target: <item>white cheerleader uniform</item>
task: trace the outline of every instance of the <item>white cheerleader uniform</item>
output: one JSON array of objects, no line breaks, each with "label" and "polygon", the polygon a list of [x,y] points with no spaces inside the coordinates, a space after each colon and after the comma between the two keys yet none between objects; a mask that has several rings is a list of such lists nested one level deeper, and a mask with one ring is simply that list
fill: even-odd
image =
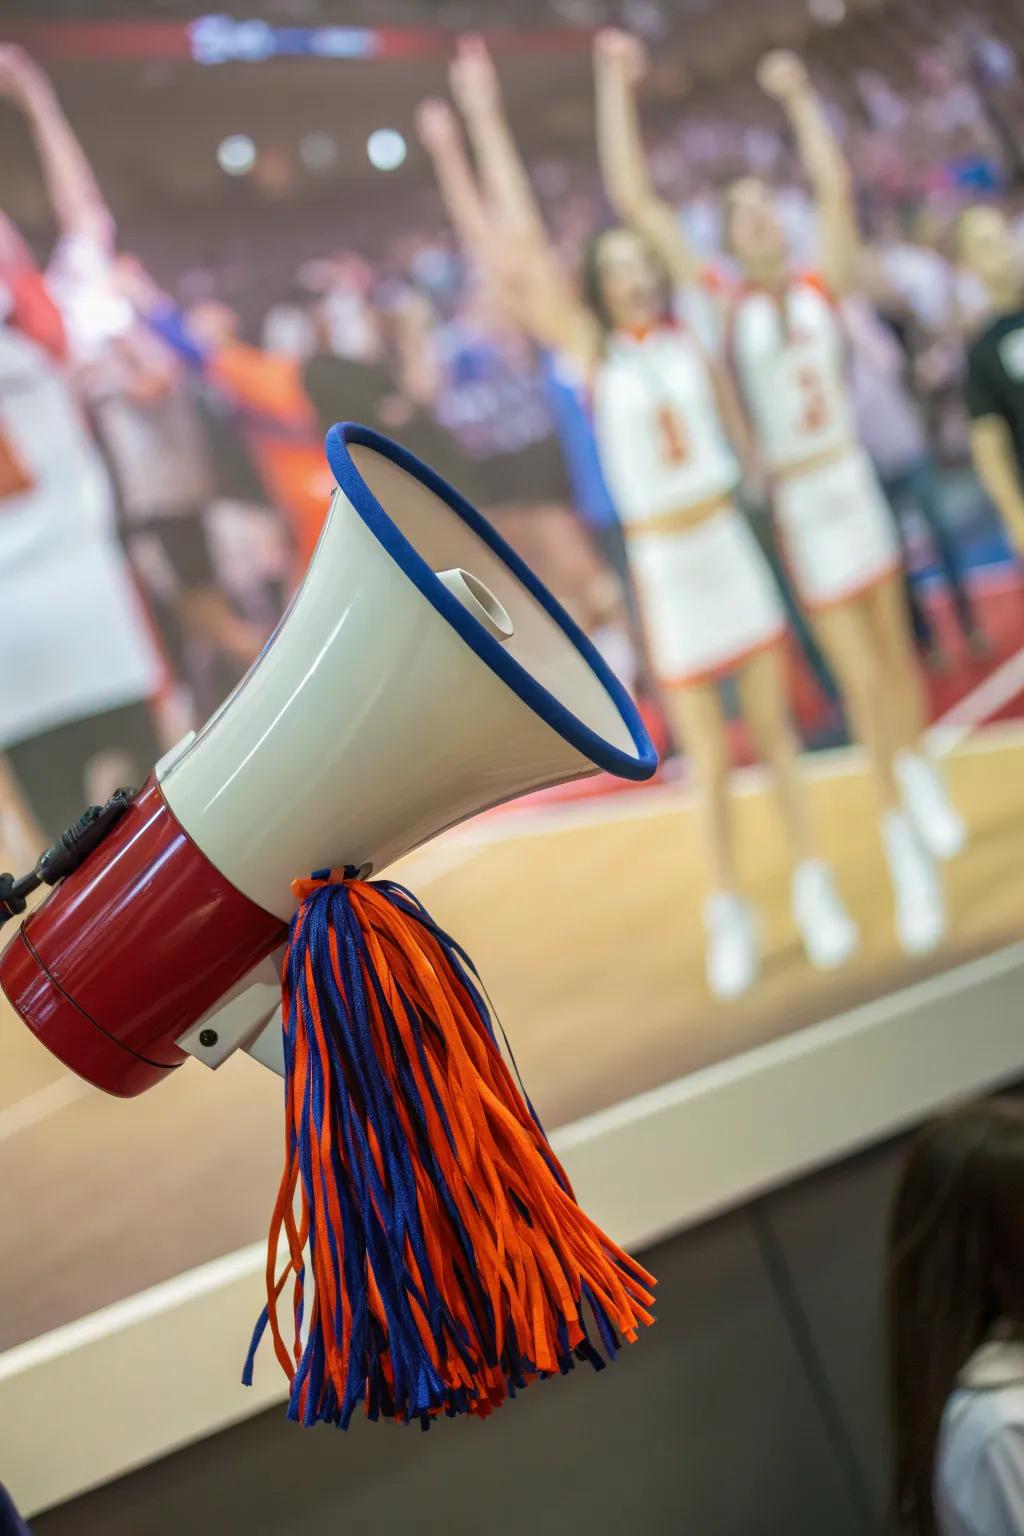
[{"label": "white cheerleader uniform", "polygon": [[[0,749],[63,724],[151,698],[162,680],[162,670],[146,617],[117,540],[113,504],[105,472],[58,367],[43,348],[0,319],[0,437],[5,454],[21,468],[9,494],[0,495],[0,607],[4,636],[0,680]],[[0,287],[0,318],[6,303],[6,292]]]},{"label": "white cheerleader uniform", "polygon": [[852,409],[844,377],[844,346],[840,317],[819,279],[812,276],[794,277],[780,298],[764,290],[749,289],[737,299],[732,317],[731,354],[743,395],[769,469],[778,477],[775,507],[781,542],[797,588],[808,609],[821,609],[852,599],[890,575],[900,564],[900,551],[893,518],[870,458],[858,444]]},{"label": "white cheerleader uniform", "polygon": [[785,612],[771,570],[747,522],[732,500],[741,470],[724,434],[705,353],[687,327],[665,324],[640,335],[612,334],[594,382],[595,431],[602,467],[628,539],[630,565],[638,593],[654,667],[666,686],[694,685],[733,670],[752,655],[778,642],[786,628]]}]

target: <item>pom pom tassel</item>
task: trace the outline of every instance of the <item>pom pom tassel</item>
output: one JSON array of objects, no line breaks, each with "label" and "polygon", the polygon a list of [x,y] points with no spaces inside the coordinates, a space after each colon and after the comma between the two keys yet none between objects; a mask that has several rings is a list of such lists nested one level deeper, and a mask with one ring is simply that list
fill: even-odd
[{"label": "pom pom tassel", "polygon": [[[322,872],[292,887],[302,901],[291,926],[283,976],[286,1116],[285,1164],[267,1246],[267,1305],[256,1326],[243,1378],[250,1383],[255,1352],[268,1326],[278,1359],[291,1381],[288,1416],[307,1424],[325,1420],[346,1427],[359,1403],[370,1416],[429,1424],[437,1414],[485,1416],[536,1377],[568,1372],[579,1358],[602,1369],[605,1358],[588,1333],[589,1312],[606,1356],[650,1321],[652,1278],[584,1215],[528,1101],[518,1090],[499,1048],[472,964],[408,891],[390,882],[362,882],[347,873]],[[290,1278],[293,1316],[290,1342],[278,1313]],[[282,1242],[289,1256],[276,1274]]]}]

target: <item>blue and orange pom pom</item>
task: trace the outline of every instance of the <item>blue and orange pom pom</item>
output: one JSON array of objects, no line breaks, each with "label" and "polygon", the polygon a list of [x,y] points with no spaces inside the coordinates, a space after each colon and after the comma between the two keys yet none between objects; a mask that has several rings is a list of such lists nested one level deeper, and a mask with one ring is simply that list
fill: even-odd
[{"label": "blue and orange pom pom", "polygon": [[[536,1377],[566,1372],[582,1359],[600,1368],[650,1317],[652,1277],[597,1228],[576,1204],[569,1182],[501,1053],[473,965],[407,890],[388,881],[359,881],[352,871],[323,871],[293,887],[301,903],[292,922],[283,973],[286,1115],[285,1165],[267,1244],[267,1306],[256,1325],[243,1379],[251,1383],[255,1352],[268,1326],[278,1360],[290,1379],[289,1416],[308,1425],[322,1420],[346,1427],[360,1404],[370,1416],[428,1425],[437,1414],[485,1416]],[[292,1318],[287,1337],[278,1311],[291,1280]]]}]

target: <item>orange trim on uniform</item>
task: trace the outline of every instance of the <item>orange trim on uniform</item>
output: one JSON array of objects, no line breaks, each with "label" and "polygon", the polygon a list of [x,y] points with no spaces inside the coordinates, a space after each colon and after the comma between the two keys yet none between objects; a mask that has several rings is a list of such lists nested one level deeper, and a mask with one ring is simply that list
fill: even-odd
[{"label": "orange trim on uniform", "polygon": [[797,573],[797,564],[792,555],[793,540],[784,527],[778,513],[778,508],[773,507],[773,524],[776,534],[778,550],[792,588],[806,610],[811,613],[825,612],[856,600],[900,570],[901,558],[898,554],[885,567],[854,586],[826,599],[815,600],[807,595]]},{"label": "orange trim on uniform", "polygon": [[821,272],[814,270],[794,272],[791,281],[792,285],[801,285],[817,292],[833,309],[838,310],[840,302]]},{"label": "orange trim on uniform", "polygon": [[815,600],[805,595],[794,575],[794,584],[807,610],[812,613],[821,613],[842,607],[858,600],[899,572],[901,561],[897,558],[884,568],[850,589],[825,599]]},{"label": "orange trim on uniform", "polygon": [[779,290],[748,278],[743,279],[733,294],[737,302],[748,296],[756,294],[766,295],[780,303],[794,287],[810,288],[818,293],[832,308],[838,308],[838,299],[821,272],[815,269],[791,270],[786,274],[785,280]]},{"label": "orange trim on uniform", "polygon": [[48,353],[53,361],[64,362],[67,358],[67,339],[64,325],[59,309],[52,299],[43,276],[34,267],[26,266],[4,279],[12,302],[7,321]]},{"label": "orange trim on uniform", "polygon": [[769,473],[774,481],[787,481],[805,474],[811,474],[840,462],[847,457],[854,457],[861,451],[858,443],[852,438],[844,442],[822,450],[805,458],[769,467]]},{"label": "orange trim on uniform", "polygon": [[736,290],[736,282],[729,273],[712,262],[706,262],[701,265],[697,273],[696,282],[697,286],[709,294],[728,296],[734,295]]},{"label": "orange trim on uniform", "polygon": [[687,329],[684,321],[674,314],[669,312],[655,320],[647,323],[630,326],[620,326],[613,328],[611,334],[641,344],[652,336],[662,332],[679,332]]},{"label": "orange trim on uniform", "polygon": [[622,523],[625,538],[659,536],[692,531],[720,512],[737,510],[735,495],[732,491],[715,494],[693,504],[665,514]]},{"label": "orange trim on uniform", "polygon": [[658,681],[664,688],[692,688],[716,681],[733,673],[758,656],[775,648],[787,638],[788,626],[784,625],[769,636],[723,660],[699,671],[678,676],[670,677],[658,673]]},{"label": "orange trim on uniform", "polygon": [[777,306],[787,346],[790,340],[787,302],[790,294],[797,287],[809,288],[817,293],[838,316],[839,302],[821,273],[815,270],[799,271],[790,270],[781,289],[774,289],[745,277],[730,293],[726,321],[726,355],[738,382],[739,374],[735,356],[735,332],[739,312],[744,300],[755,295],[767,296]]}]

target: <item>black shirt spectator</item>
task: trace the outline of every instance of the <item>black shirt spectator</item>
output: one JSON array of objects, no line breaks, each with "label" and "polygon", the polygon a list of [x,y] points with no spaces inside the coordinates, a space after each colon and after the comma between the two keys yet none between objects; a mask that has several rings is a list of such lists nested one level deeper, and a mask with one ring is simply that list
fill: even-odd
[{"label": "black shirt spectator", "polygon": [[320,352],[308,360],[303,371],[303,383],[325,433],[337,420],[351,420],[370,426],[396,439],[476,505],[483,503],[478,471],[454,436],[438,423],[429,411],[417,405],[397,389],[388,368],[382,363],[352,360]]},{"label": "black shirt spectator", "polygon": [[972,420],[995,416],[1005,421],[1010,432],[1018,465],[1024,478],[1024,309],[997,316],[972,343],[968,352],[967,406]]}]

